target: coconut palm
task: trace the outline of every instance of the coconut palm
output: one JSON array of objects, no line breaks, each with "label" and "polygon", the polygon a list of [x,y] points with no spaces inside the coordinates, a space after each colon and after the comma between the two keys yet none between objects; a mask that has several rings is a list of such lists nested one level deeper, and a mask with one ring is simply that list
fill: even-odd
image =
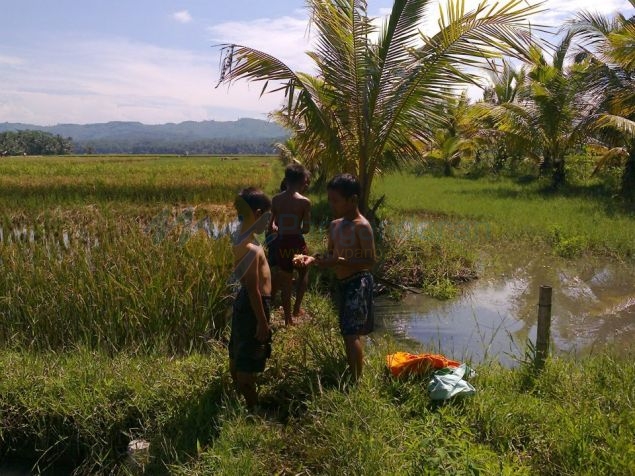
[{"label": "coconut palm", "polygon": [[521,0],[513,0],[490,8],[483,2],[473,10],[466,12],[464,0],[450,1],[439,19],[440,32],[430,36],[420,33],[430,7],[437,5],[431,0],[395,0],[390,14],[380,27],[368,16],[366,0],[307,0],[311,23],[315,36],[315,49],[307,53],[315,64],[315,74],[295,71],[275,57],[250,47],[231,44],[221,45],[224,49],[220,83],[242,79],[264,82],[262,92],[284,90],[285,106],[276,117],[292,130],[303,162],[317,164],[326,173],[348,172],[357,175],[362,185],[360,208],[367,211],[372,182],[378,172],[421,157],[416,142],[429,139],[429,133],[440,120],[434,113],[436,104],[441,101],[459,84],[477,80],[466,68],[481,65],[484,58],[491,58],[502,54],[521,55],[531,36],[525,18],[536,9]]},{"label": "coconut palm", "polygon": [[444,168],[444,175],[451,176],[463,159],[473,159],[476,155],[478,149],[484,139],[480,129],[471,112],[471,106],[466,90],[457,96],[450,97],[446,103],[441,105],[441,109],[436,113],[442,118],[442,123],[432,132],[430,142],[422,147],[425,151],[423,155],[424,160],[434,159],[440,161]]},{"label": "coconut palm", "polygon": [[[482,128],[480,133],[486,146],[479,151],[479,155],[491,156],[492,167],[495,172],[500,172],[505,165],[515,166],[522,158],[531,154],[531,148],[528,148],[525,140],[518,140],[517,136],[497,129],[495,123],[488,114],[488,107],[483,108],[477,103],[472,109],[472,115],[477,124]],[[489,76],[489,83],[483,90],[483,102],[489,105],[501,106],[505,104],[517,102],[520,91],[524,90],[527,73],[526,65],[516,67],[504,58],[500,64],[492,61]]]},{"label": "coconut palm", "polygon": [[535,45],[530,48],[530,61],[525,79],[514,100],[498,104],[481,103],[482,115],[493,119],[498,130],[517,146],[521,146],[527,155],[539,159],[542,173],[551,174],[554,188],[564,184],[566,180],[565,169],[566,156],[589,139],[588,132],[597,105],[586,96],[585,72],[589,65],[588,60],[582,60],[569,64],[565,63],[573,36],[569,31],[555,48],[551,61],[548,60],[541,48]]},{"label": "coconut palm", "polygon": [[[622,191],[627,198],[635,199],[635,16],[627,17],[618,13],[613,18],[584,11],[579,13],[571,25],[571,32],[579,37],[583,44],[582,56],[589,58],[594,67],[589,71],[592,79],[589,95],[601,104],[596,124],[600,137],[608,147],[605,155],[600,160],[599,166],[613,161],[620,156],[623,148],[626,158],[622,178]],[[629,0],[630,5],[635,7],[635,0]]]}]

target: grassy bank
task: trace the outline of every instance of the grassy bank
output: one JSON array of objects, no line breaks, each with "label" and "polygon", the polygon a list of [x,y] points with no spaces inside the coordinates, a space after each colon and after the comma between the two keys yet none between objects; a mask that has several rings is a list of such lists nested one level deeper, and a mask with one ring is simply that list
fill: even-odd
[{"label": "grassy bank", "polygon": [[367,346],[369,360],[362,382],[352,387],[346,378],[342,346],[329,305],[313,295],[308,304],[314,320],[289,330],[279,327],[274,336],[274,355],[261,380],[262,412],[249,416],[237,402],[228,380],[225,350],[215,346],[205,355],[197,354],[173,359],[122,355],[111,357],[83,350],[68,354],[0,352],[0,364],[6,373],[0,384],[1,441],[4,458],[21,456],[33,462],[39,457],[41,468],[50,463],[70,463],[83,474],[121,471],[125,464],[127,441],[140,437],[150,442],[150,459],[145,469],[151,474],[408,474],[633,474],[635,454],[631,439],[635,428],[635,365],[631,356],[597,356],[578,361],[561,359],[549,361],[544,373],[535,376],[525,364],[511,371],[490,363],[476,368],[477,376],[471,380],[477,389],[476,396],[438,406],[427,396],[425,377],[397,381],[385,373],[384,356],[404,345],[380,339]]},{"label": "grassy bank", "polygon": [[[463,178],[419,177],[407,174],[392,174],[379,179],[374,193],[378,196],[386,193],[387,215],[392,215],[427,218],[452,217],[455,223],[449,222],[446,226],[476,243],[497,240],[509,241],[520,240],[530,244],[536,240],[552,245],[556,253],[570,256],[588,251],[630,258],[635,254],[635,212],[624,209],[618,200],[602,189],[592,186],[571,187],[558,193],[546,191],[542,182],[520,183],[508,178],[494,179],[485,178],[476,180]],[[460,219],[476,220],[478,227],[469,226]]]}]

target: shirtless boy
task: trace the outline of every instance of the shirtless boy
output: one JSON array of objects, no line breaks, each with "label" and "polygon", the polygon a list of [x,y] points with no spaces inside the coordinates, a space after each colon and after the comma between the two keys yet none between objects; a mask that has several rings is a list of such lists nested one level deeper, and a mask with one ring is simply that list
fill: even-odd
[{"label": "shirtless boy", "polygon": [[307,286],[307,267],[298,268],[298,277],[296,281],[296,297],[292,312],[291,305],[292,283],[294,267],[293,260],[294,255],[309,253],[303,235],[310,231],[310,219],[311,203],[309,199],[303,195],[309,183],[309,173],[301,164],[289,164],[285,170],[285,177],[286,189],[273,197],[270,227],[271,232],[276,233],[277,237],[269,244],[269,262],[272,268],[277,267],[274,273],[274,286],[273,295],[280,288],[284,314],[285,324],[289,325],[293,324],[293,317],[297,317],[302,313],[301,305]]},{"label": "shirtless boy", "polygon": [[235,387],[245,399],[248,408],[254,407],[258,400],[255,379],[257,373],[264,371],[266,360],[271,355],[271,335],[269,326],[270,314],[271,274],[263,249],[254,239],[254,234],[263,233],[269,222],[270,199],[261,191],[254,188],[246,188],[240,192],[235,201],[235,205],[241,226],[234,240],[232,249],[235,263],[234,273],[240,280],[242,286],[234,302],[231,326],[231,334],[229,346],[230,370]]},{"label": "shirtless boy", "polygon": [[[376,256],[373,232],[368,220],[359,212],[358,201],[361,191],[359,181],[351,174],[341,174],[334,177],[327,185],[328,201],[336,219],[329,225],[328,248],[326,256],[315,258],[315,264],[324,268],[333,268],[338,281],[339,301],[339,323],[344,342],[347,359],[353,377],[356,381],[362,374],[363,360],[363,347],[360,337],[373,331],[374,326],[373,307],[373,278],[371,271],[376,261]],[[313,260],[307,259],[304,265],[308,265]]]}]

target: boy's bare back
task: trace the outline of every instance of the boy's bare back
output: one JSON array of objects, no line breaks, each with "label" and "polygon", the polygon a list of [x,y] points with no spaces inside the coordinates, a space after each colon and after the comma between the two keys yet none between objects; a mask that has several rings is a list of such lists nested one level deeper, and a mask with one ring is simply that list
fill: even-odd
[{"label": "boy's bare back", "polygon": [[288,190],[275,195],[272,200],[272,223],[276,223],[278,235],[299,235],[308,233],[310,225],[310,217],[311,203],[309,199],[297,192]]}]

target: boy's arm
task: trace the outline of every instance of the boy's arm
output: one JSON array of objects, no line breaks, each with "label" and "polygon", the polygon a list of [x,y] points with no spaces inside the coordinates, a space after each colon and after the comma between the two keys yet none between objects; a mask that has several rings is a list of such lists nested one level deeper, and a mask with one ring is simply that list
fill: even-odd
[{"label": "boy's arm", "polygon": [[327,241],[327,251],[326,255],[318,258],[315,261],[318,266],[323,268],[326,267],[331,267],[337,264],[338,258],[334,256],[334,248],[333,233],[335,228],[334,221],[329,224],[329,227]]},{"label": "boy's arm", "polygon": [[255,338],[261,342],[265,342],[269,337],[270,332],[263,305],[260,289],[259,262],[261,258],[258,249],[250,248],[249,253],[254,255],[250,261],[249,266],[244,273],[243,280],[244,285],[247,289],[251,307],[257,319],[257,328]]},{"label": "boy's arm", "polygon": [[356,266],[372,268],[376,262],[376,255],[373,231],[370,223],[366,221],[365,223],[357,224],[355,226],[355,231],[360,247],[360,255],[347,260],[348,261]]},{"label": "boy's arm", "polygon": [[272,199],[271,214],[270,221],[268,227],[268,232],[271,233],[275,233],[278,231],[278,227],[276,222],[278,213],[277,211],[276,204],[277,202],[274,197],[273,201]]},{"label": "boy's arm", "polygon": [[303,235],[309,233],[310,229],[311,219],[311,204],[310,200],[307,199],[306,205],[304,211],[302,218],[302,227],[301,231]]}]

